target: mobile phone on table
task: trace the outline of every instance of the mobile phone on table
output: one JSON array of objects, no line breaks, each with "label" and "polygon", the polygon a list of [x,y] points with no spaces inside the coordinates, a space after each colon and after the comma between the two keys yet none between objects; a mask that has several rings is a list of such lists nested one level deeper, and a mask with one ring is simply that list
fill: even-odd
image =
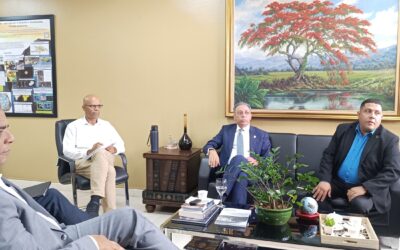
[{"label": "mobile phone on table", "polygon": [[201,202],[201,199],[196,199],[191,201],[190,200],[189,205],[194,206]]}]

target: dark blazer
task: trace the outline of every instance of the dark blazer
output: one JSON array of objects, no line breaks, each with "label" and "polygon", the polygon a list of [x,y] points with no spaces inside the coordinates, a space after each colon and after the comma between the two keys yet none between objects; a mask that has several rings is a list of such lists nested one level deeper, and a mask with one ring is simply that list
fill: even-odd
[{"label": "dark blazer", "polygon": [[[235,124],[231,124],[229,125],[224,125],[216,136],[207,142],[203,149],[203,153],[207,154],[209,148],[220,149],[220,166],[224,166],[227,164],[232,151],[237,125]],[[262,130],[252,126],[251,125],[249,130],[250,140],[250,151],[260,155],[264,157],[268,155],[271,147],[271,145],[268,133]]]},{"label": "dark blazer", "polygon": [[[371,196],[375,207],[379,213],[385,213],[390,209],[391,203],[391,199],[389,191],[389,186],[400,177],[400,163],[399,138],[381,125],[369,139],[361,155],[358,173],[359,178],[362,185],[368,192]],[[320,166],[319,177],[321,181],[331,182],[332,178],[338,178],[338,171],[341,165],[348,153],[355,137],[355,131],[358,121],[350,124],[340,124],[337,128],[328,147],[324,151]]]}]

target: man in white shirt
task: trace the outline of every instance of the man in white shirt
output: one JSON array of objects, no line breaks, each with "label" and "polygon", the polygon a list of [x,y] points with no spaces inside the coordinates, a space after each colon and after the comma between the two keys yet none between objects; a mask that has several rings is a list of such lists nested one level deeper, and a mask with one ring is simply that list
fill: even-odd
[{"label": "man in white shirt", "polygon": [[[224,125],[216,136],[209,141],[203,148],[203,152],[209,156],[209,165],[213,170],[210,175],[211,180],[215,177],[215,173],[221,166],[226,167],[223,177],[227,179],[227,190],[225,194],[227,197],[227,201],[240,205],[247,205],[247,188],[248,184],[246,178],[241,178],[239,183],[237,180],[240,176],[244,175],[239,166],[242,162],[249,162],[257,166],[257,161],[250,155],[251,151],[265,158],[269,153],[271,146],[268,133],[249,124],[252,118],[250,105],[246,103],[240,102],[234,106],[234,124]],[[219,155],[216,150],[220,150]]]},{"label": "man in white shirt", "polygon": [[[172,242],[167,239],[163,233],[140,213],[130,208],[122,208],[92,219],[74,225],[68,226],[61,224],[25,192],[20,188],[9,181],[0,175],[0,249],[18,250],[23,249],[77,249],[93,250],[114,249],[118,250],[127,249],[155,249],[164,250],[177,249]],[[3,111],[0,108],[0,172],[8,157],[14,137],[8,127],[7,120]]]},{"label": "man in white shirt", "polygon": [[90,179],[91,183],[91,199],[86,208],[86,212],[93,216],[97,216],[99,211],[100,199],[104,212],[116,209],[116,197],[115,180],[116,174],[114,166],[114,156],[125,151],[124,142],[112,125],[108,122],[99,118],[100,114],[100,110],[103,106],[99,98],[93,95],[88,95],[83,98],[83,103],[82,108],[85,114],[85,116],[69,124],[66,129],[63,141],[63,154],[75,160],[76,170],[78,174]]}]

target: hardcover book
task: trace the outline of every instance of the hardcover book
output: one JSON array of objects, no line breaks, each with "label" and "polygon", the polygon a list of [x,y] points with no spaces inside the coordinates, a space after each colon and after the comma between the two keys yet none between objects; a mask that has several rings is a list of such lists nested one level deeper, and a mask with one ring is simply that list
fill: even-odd
[{"label": "hardcover book", "polygon": [[180,205],[183,210],[192,211],[204,211],[215,204],[216,204],[215,200],[210,198],[205,199],[207,200],[202,200],[193,205],[189,204],[194,201],[199,200],[197,197],[191,196],[190,197],[186,199],[184,204]]},{"label": "hardcover book", "polygon": [[214,204],[211,206],[207,207],[204,211],[200,210],[187,210],[183,208],[179,209],[178,214],[182,217],[187,217],[197,219],[203,219],[207,218],[210,214],[212,214],[217,207],[218,206]]},{"label": "hardcover book", "polygon": [[219,225],[231,227],[237,227],[244,228],[247,226],[249,217],[251,213],[251,210],[242,209],[230,208],[224,208],[221,212],[217,218],[215,222],[216,225]]},{"label": "hardcover book", "polygon": [[179,216],[178,214],[173,218],[170,220],[175,223],[192,225],[205,227],[211,223],[219,213],[220,210],[218,206],[216,206],[216,207],[210,214],[210,215],[203,219],[197,219],[186,217]]},{"label": "hardcover book", "polygon": [[222,244],[222,240],[206,238],[195,236],[194,235],[192,239],[184,248],[184,249],[191,250],[218,250]]}]

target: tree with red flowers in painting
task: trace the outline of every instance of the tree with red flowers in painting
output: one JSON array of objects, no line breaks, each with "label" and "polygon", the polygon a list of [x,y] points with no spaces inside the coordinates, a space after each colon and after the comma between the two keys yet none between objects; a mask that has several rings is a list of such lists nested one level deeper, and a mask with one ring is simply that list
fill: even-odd
[{"label": "tree with red flowers in painting", "polygon": [[345,70],[351,70],[351,65],[349,59],[349,55],[362,56],[368,56],[368,51],[376,52],[376,45],[371,34],[367,29],[370,25],[369,21],[358,18],[363,12],[354,6],[343,3],[335,7],[330,1],[314,1],[309,3],[296,1],[285,3],[273,2],[267,5],[263,13],[264,19],[258,24],[251,24],[249,28],[240,35],[239,46],[260,47],[268,56],[279,55],[285,56],[288,64],[295,74],[294,80],[298,83],[303,83],[307,84],[309,81],[305,75],[308,57],[314,55],[318,56],[320,63],[326,68],[330,78],[338,77],[342,80],[342,84],[348,84],[347,76]]}]

